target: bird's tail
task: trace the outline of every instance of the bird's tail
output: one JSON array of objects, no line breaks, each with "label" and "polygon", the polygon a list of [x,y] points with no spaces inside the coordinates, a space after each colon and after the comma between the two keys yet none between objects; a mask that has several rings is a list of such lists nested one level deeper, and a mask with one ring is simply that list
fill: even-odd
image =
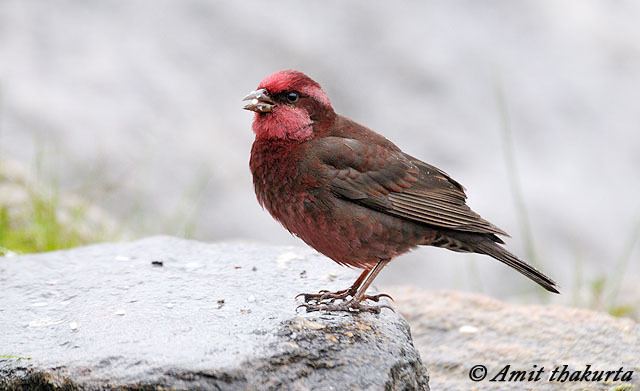
[{"label": "bird's tail", "polygon": [[511,267],[549,291],[555,293],[559,293],[556,283],[550,278],[527,263],[519,259],[497,243],[489,239],[474,243],[472,247],[474,251],[483,254],[488,255]]}]

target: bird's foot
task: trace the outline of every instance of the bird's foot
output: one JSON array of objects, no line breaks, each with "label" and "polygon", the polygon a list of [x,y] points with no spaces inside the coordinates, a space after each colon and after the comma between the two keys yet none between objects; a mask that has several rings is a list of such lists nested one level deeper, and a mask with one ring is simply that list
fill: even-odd
[{"label": "bird's foot", "polygon": [[[352,300],[336,303],[331,302],[329,303],[324,302],[310,303],[306,303],[301,305],[296,308],[305,308],[306,312],[313,312],[317,311],[328,312],[349,312],[354,313],[367,312],[379,314],[383,308],[387,308],[394,312],[396,311],[389,305],[371,305],[363,304],[362,301],[356,301]],[[378,300],[383,295],[376,295]]]},{"label": "bird's foot", "polygon": [[305,303],[314,302],[317,304],[322,303],[329,304],[334,302],[337,300],[345,300],[354,293],[349,289],[345,289],[336,292],[332,292],[325,290],[323,290],[317,293],[302,293],[297,295],[296,298],[303,297]]},{"label": "bird's foot", "polygon": [[[339,300],[345,301],[349,296],[353,296],[353,292],[347,289],[334,292],[330,292],[326,290],[323,290],[317,293],[302,293],[297,295],[296,298],[303,297],[305,303],[313,302],[313,304],[332,304]],[[389,295],[385,293],[373,295],[364,295],[362,300],[370,300],[375,302],[379,302],[381,298],[387,298],[394,302],[394,299]]]},{"label": "bird's foot", "polygon": [[[349,296],[353,296],[353,293],[348,289],[335,292],[330,292],[326,290],[323,290],[317,293],[304,293],[298,294],[295,298],[297,299],[303,297],[305,303],[314,302],[317,304],[323,303],[325,304],[329,304],[333,303],[337,300],[346,300]],[[394,299],[389,295],[385,293],[373,295],[365,295],[362,300],[370,300],[375,302],[379,302],[381,298],[387,298],[394,302]]]}]

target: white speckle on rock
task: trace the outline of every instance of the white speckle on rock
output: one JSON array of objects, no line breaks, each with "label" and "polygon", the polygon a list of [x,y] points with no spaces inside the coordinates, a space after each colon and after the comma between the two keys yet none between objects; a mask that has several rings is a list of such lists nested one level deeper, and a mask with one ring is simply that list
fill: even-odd
[{"label": "white speckle on rock", "polygon": [[119,255],[115,257],[115,260],[118,261],[127,261],[131,260],[131,257],[120,255]]},{"label": "white speckle on rock", "polygon": [[45,307],[49,304],[46,302],[36,302],[31,304],[31,307]]},{"label": "white speckle on rock", "polygon": [[478,332],[480,330],[476,327],[471,325],[464,325],[459,328],[459,332],[463,334],[473,334]]},{"label": "white speckle on rock", "polygon": [[296,259],[302,259],[302,257],[294,252],[290,251],[288,251],[281,254],[277,257],[276,261],[278,268],[282,269],[286,268],[289,262]]},{"label": "white speckle on rock", "polygon": [[166,307],[170,309],[173,308],[174,308],[175,304],[173,303],[168,303],[167,302]]},{"label": "white speckle on rock", "polygon": [[250,295],[247,299],[247,301],[251,303],[256,302],[256,297],[252,295]]},{"label": "white speckle on rock", "polygon": [[198,268],[202,266],[203,265],[197,262],[189,262],[184,265],[185,270],[186,269],[189,270],[193,270]]},{"label": "white speckle on rock", "polygon": [[69,323],[69,326],[72,331],[77,331],[79,327],[79,324],[77,322],[73,321]]}]

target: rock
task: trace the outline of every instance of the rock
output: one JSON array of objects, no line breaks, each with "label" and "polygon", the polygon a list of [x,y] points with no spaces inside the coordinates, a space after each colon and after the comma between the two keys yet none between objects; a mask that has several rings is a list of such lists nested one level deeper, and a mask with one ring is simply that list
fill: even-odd
[{"label": "rock", "polygon": [[36,388],[101,389],[115,387],[134,389],[176,388],[181,389],[428,389],[428,375],[412,342],[408,325],[399,315],[387,310],[378,315],[296,313],[296,293],[347,287],[356,276],[355,272],[340,267],[314,252],[305,249],[274,247],[243,243],[208,244],[165,237],[157,237],[130,243],[97,245],[65,251],[0,259],[0,285],[3,289],[0,312],[0,389]]},{"label": "rock", "polygon": [[[603,389],[630,390],[630,384],[640,387],[640,325],[632,320],[611,317],[607,314],[585,310],[555,306],[507,304],[481,295],[456,292],[429,292],[421,290],[403,288],[399,289],[384,289],[396,298],[396,306],[410,323],[414,341],[430,373],[430,385],[438,390],[486,389],[533,389],[537,390],[558,389]],[[567,382],[549,382],[549,377],[554,368],[567,365],[567,371],[585,371],[587,364],[592,372],[596,370],[615,371],[622,367],[625,371],[633,371],[632,381],[593,382],[589,381]],[[510,370],[532,371],[544,366],[544,372],[538,382],[510,383],[500,383],[487,381],[510,363]],[[471,382],[469,373],[474,364],[487,366],[487,378],[479,382]]]}]

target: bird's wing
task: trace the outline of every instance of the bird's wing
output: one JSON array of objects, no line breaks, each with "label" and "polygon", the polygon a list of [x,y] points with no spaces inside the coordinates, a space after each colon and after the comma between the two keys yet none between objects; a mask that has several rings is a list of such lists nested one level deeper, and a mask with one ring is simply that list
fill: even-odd
[{"label": "bird's wing", "polygon": [[477,233],[507,235],[505,232],[483,219],[465,204],[466,197],[463,187],[439,169],[396,150],[392,150],[376,144],[365,143],[357,140],[338,137],[328,137],[315,140],[313,149],[317,154],[332,191],[338,196],[385,213],[438,227],[455,230]]}]

